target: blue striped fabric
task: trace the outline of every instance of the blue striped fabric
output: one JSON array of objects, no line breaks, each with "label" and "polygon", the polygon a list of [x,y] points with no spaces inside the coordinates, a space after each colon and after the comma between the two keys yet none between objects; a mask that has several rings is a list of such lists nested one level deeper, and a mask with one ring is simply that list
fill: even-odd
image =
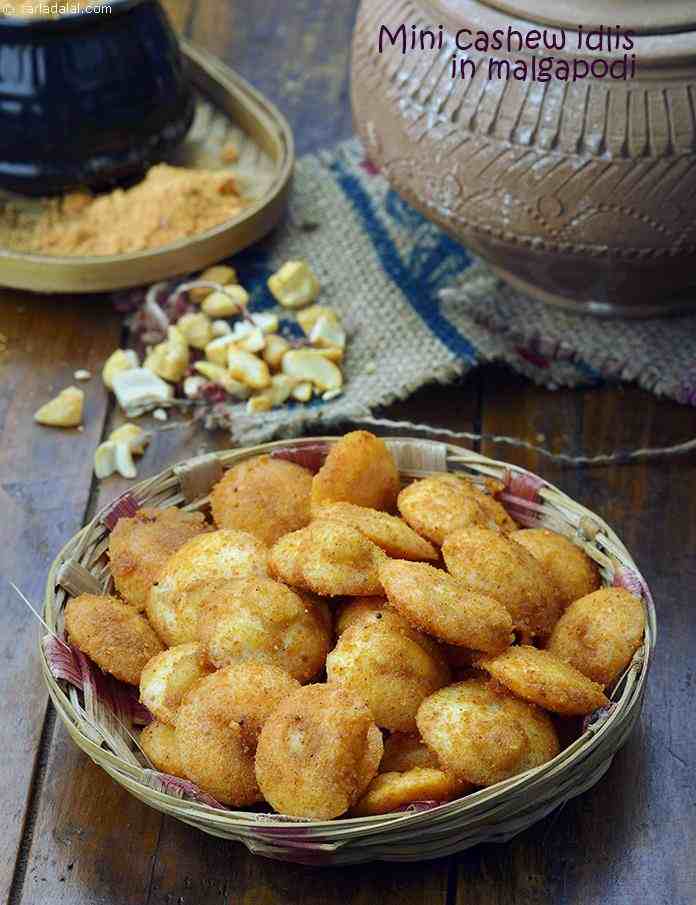
[{"label": "blue striped fabric", "polygon": [[[274,436],[295,435],[319,421],[327,426],[364,416],[374,409],[405,398],[426,383],[452,381],[483,362],[500,361],[527,377],[552,389],[561,386],[588,386],[608,379],[635,381],[653,392],[696,406],[696,318],[609,322],[569,314],[529,300],[499,282],[474,256],[402,200],[367,160],[359,143],[354,140],[298,162],[288,218],[270,237],[232,259],[243,285],[251,292],[251,310],[272,310],[277,306],[267,287],[268,277],[287,260],[304,259],[312,265],[323,287],[320,302],[335,307],[348,327],[349,342],[343,366],[345,382],[343,395],[327,402],[316,398],[308,405],[292,404],[251,418],[241,406],[230,415],[229,405],[220,423],[232,427],[234,438],[243,442],[263,441]],[[297,337],[302,332],[291,314],[280,309],[284,334]]]}]

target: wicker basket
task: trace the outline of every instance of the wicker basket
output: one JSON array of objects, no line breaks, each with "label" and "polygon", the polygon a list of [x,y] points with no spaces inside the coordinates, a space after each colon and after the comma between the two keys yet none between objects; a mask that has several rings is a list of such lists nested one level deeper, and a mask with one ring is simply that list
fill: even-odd
[{"label": "wicker basket", "polygon": [[485,842],[506,841],[598,782],[639,718],[656,635],[655,611],[650,593],[629,552],[604,521],[554,487],[526,471],[447,444],[411,439],[388,439],[405,481],[439,471],[459,471],[480,482],[491,477],[505,481],[506,489],[500,499],[523,526],[543,525],[566,534],[598,563],[605,584],[623,586],[642,597],[648,619],[644,642],[611,694],[611,706],[587,718],[583,735],[547,764],[447,804],[424,803],[386,816],[320,821],[299,820],[272,814],[222,809],[188,783],[150,770],[131,730],[138,717],[134,696],[92,667],[84,657],[64,644],[62,610],[69,595],[88,591],[104,593],[112,588],[105,553],[109,531],[119,516],[142,505],[160,507],[176,505],[192,510],[206,510],[209,490],[225,468],[263,452],[307,463],[324,452],[337,438],[314,438],[228,451],[188,461],[138,485],[76,535],[59,554],[48,575],[44,620],[50,632],[42,641],[42,666],[51,699],[76,744],[117,782],[147,804],[209,834],[241,842],[252,852],[273,858],[307,864],[347,864],[374,860],[409,861],[439,857]]}]

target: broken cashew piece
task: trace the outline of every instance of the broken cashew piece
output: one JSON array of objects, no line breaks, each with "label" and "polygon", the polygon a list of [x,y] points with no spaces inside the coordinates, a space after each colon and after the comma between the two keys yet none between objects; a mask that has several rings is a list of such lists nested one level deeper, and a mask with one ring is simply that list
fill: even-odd
[{"label": "broken cashew piece", "polygon": [[100,445],[95,452],[94,461],[94,468],[95,476],[99,479],[106,478],[117,472],[124,478],[131,479],[136,478],[137,472],[133,460],[132,450],[128,442],[115,442],[108,440]]},{"label": "broken cashew piece", "polygon": [[[236,271],[232,267],[225,265],[215,265],[203,271],[198,279],[202,282],[213,283],[224,286],[237,283],[237,276]],[[195,304],[201,304],[214,290],[210,288],[201,286],[192,288],[188,292],[190,301]]]},{"label": "broken cashew piece", "polygon": [[245,338],[235,344],[240,349],[252,353],[263,351],[266,344],[266,339],[261,327],[254,327]]},{"label": "broken cashew piece", "polygon": [[274,407],[272,397],[267,393],[265,392],[250,398],[247,403],[246,410],[248,414],[255,414],[269,411]]},{"label": "broken cashew piece", "polygon": [[113,390],[113,381],[115,376],[119,373],[140,367],[137,355],[134,350],[128,349],[116,349],[109,357],[105,363],[102,372],[102,379],[105,385],[109,390]]},{"label": "broken cashew piece", "polygon": [[297,320],[306,335],[309,336],[318,320],[323,317],[327,319],[333,326],[340,326],[340,319],[338,314],[334,309],[329,306],[319,305],[313,305],[297,313]]},{"label": "broken cashew piece", "polygon": [[288,351],[283,358],[282,365],[283,373],[300,380],[310,382],[323,392],[342,388],[343,383],[343,376],[339,368],[316,350],[304,349]]},{"label": "broken cashew piece", "polygon": [[34,415],[34,419],[37,423],[47,426],[70,428],[79,426],[82,422],[84,399],[84,392],[79,388],[72,386],[65,389],[56,397],[39,408]]},{"label": "broken cashew piece", "polygon": [[232,331],[230,324],[225,320],[220,319],[212,321],[212,333],[213,337],[223,337],[230,334]]},{"label": "broken cashew piece", "polygon": [[300,382],[292,392],[291,395],[294,400],[305,403],[311,400],[313,393],[313,385],[309,382]]},{"label": "broken cashew piece", "polygon": [[249,303],[249,293],[242,287],[236,284],[224,286],[224,291],[216,290],[206,297],[201,306],[204,313],[209,316],[215,318],[229,317],[239,313]]},{"label": "broken cashew piece", "polygon": [[275,334],[279,328],[279,320],[277,315],[264,312],[251,314],[251,319],[254,325],[260,328],[264,334]]},{"label": "broken cashew piece", "polygon": [[197,349],[204,349],[213,338],[213,325],[208,316],[202,312],[184,314],[177,322],[176,326],[190,346]]},{"label": "broken cashew piece", "polygon": [[264,359],[272,370],[278,370],[281,366],[283,357],[291,348],[290,344],[283,336],[272,334],[266,337],[266,343],[263,355]]},{"label": "broken cashew piece", "polygon": [[134,455],[143,455],[146,447],[150,441],[150,434],[146,433],[140,426],[130,423],[126,423],[110,433],[108,441],[118,444],[123,443],[127,444]]},{"label": "broken cashew piece", "polygon": [[327,347],[325,348],[316,348],[316,352],[334,363],[339,364],[343,361],[344,353],[342,348]]},{"label": "broken cashew piece", "polygon": [[[289,399],[298,383],[296,379],[283,374],[275,374],[271,379],[271,385],[267,388],[250,399],[247,404],[247,413],[252,414],[258,412],[264,412],[276,407],[281,406]],[[310,387],[310,397],[311,395],[311,385]]]},{"label": "broken cashew piece", "polygon": [[217,365],[224,366],[227,364],[228,351],[235,344],[235,337],[231,330],[228,334],[220,336],[207,344],[205,348],[205,355],[207,359]]},{"label": "broken cashew piece", "polygon": [[266,362],[249,352],[236,348],[231,348],[228,355],[228,370],[231,377],[253,389],[264,389],[270,385],[271,381],[270,373]]},{"label": "broken cashew piece", "polygon": [[310,333],[309,338],[312,345],[324,348],[333,348],[344,349],[346,344],[346,334],[343,328],[340,324],[333,323],[330,319],[323,315],[315,323]]},{"label": "broken cashew piece", "polygon": [[172,383],[178,383],[185,375],[188,369],[190,361],[190,355],[188,343],[183,333],[176,327],[169,327],[166,341],[155,346],[146,357],[143,367],[151,371],[159,377]]},{"label": "broken cashew piece", "polygon": [[319,294],[321,286],[318,279],[306,261],[289,261],[277,272],[268,279],[268,286],[271,292],[278,302],[284,307],[292,309],[304,307],[315,301]]},{"label": "broken cashew piece", "polygon": [[242,399],[246,399],[250,394],[248,387],[233,378],[223,366],[207,361],[198,361],[194,366],[197,371],[210,381],[219,386],[232,396]]}]

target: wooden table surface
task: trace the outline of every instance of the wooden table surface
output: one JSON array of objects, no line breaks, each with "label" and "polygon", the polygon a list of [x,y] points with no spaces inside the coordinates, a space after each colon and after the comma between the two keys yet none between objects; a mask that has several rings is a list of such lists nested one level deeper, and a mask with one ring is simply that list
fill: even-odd
[{"label": "wooden table surface", "polygon": [[[37,656],[39,628],[6,584],[13,579],[38,604],[47,567],[64,541],[123,487],[117,480],[96,484],[91,469],[93,450],[115,415],[98,380],[89,383],[84,433],[60,432],[34,426],[32,412],[54,391],[70,383],[77,367],[98,371],[105,357],[123,339],[121,322],[109,305],[69,298],[37,298],[6,291],[0,295],[0,330],[9,339],[9,353],[0,369],[0,613],[3,744],[0,753],[0,900],[16,905],[223,905],[442,903],[446,905],[577,905],[581,903],[693,905],[696,901],[696,689],[692,664],[696,645],[696,527],[696,457],[651,464],[578,470],[558,468],[535,456],[484,443],[483,452],[531,467],[601,514],[620,531],[652,585],[658,609],[659,639],[642,721],[599,786],[504,846],[487,845],[448,859],[411,865],[378,864],[321,871],[252,858],[241,846],[210,838],[144,806],[107,778],[72,743],[48,707]],[[228,61],[279,104],[292,123],[301,153],[351,134],[347,81],[349,42],[356,0],[168,0],[169,11],[182,32]],[[625,386],[548,393],[501,368],[486,368],[454,387],[427,389],[386,413],[458,429],[512,434],[576,453],[676,442],[696,435],[696,412]],[[226,438],[177,431],[160,433],[140,468],[142,478],[204,448],[222,448]]]}]

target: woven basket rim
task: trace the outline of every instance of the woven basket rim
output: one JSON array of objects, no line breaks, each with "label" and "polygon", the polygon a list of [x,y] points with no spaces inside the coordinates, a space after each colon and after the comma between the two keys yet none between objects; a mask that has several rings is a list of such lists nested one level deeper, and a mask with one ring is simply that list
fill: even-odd
[{"label": "woven basket rim", "polygon": [[[430,447],[444,452],[447,470],[475,470],[485,477],[502,477],[507,471],[541,482],[539,490],[542,505],[570,511],[580,520],[588,519],[599,529],[596,536],[605,540],[604,559],[611,557],[622,567],[632,570],[643,581],[643,601],[647,617],[644,641],[615,688],[612,711],[598,725],[592,726],[549,762],[497,784],[426,810],[395,812],[379,816],[345,817],[338,820],[313,820],[259,812],[222,809],[201,802],[182,799],[148,785],[146,779],[157,771],[141,766],[137,768],[89,737],[84,728],[84,719],[62,683],[56,680],[50,669],[43,644],[39,644],[42,671],[51,700],[74,742],[115,780],[146,803],[192,824],[242,833],[258,839],[257,831],[273,831],[266,842],[293,845],[281,834],[306,831],[339,844],[405,826],[410,829],[443,821],[455,814],[465,822],[469,811],[480,820],[480,808],[492,810],[516,793],[538,794],[541,800],[549,780],[562,778],[571,768],[592,758],[612,734],[624,736],[619,744],[607,746],[609,760],[626,738],[621,727],[640,708],[656,640],[657,624],[655,608],[651,594],[632,557],[616,533],[600,516],[578,503],[554,485],[521,466],[494,459],[449,443],[412,437],[383,437],[389,445],[401,444],[424,450]],[[51,630],[68,594],[57,589],[58,570],[67,560],[84,559],[94,534],[91,556],[104,545],[103,536],[108,533],[101,520],[106,510],[113,508],[113,502],[70,538],[53,561],[47,577],[43,616]],[[279,449],[309,447],[337,442],[341,436],[320,436],[278,441],[211,453],[226,469],[239,461]],[[159,497],[178,487],[177,469],[191,459],[162,470],[158,475],[133,485],[126,493],[157,509]],[[207,496],[188,504],[180,492],[166,497],[166,506],[176,505],[197,509],[206,508]],[[410,478],[418,469],[401,468]]]}]

